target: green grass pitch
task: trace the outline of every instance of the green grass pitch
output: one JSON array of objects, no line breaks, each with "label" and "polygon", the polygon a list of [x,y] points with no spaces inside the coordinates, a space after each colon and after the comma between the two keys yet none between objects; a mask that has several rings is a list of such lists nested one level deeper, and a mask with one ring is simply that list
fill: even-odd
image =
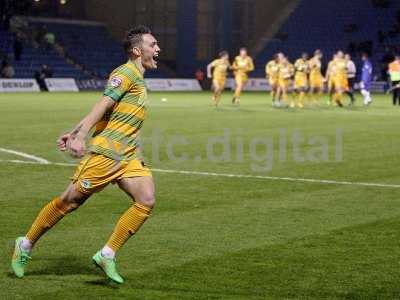
[{"label": "green grass pitch", "polygon": [[[261,178],[230,177],[154,172],[157,189],[157,205],[151,218],[136,236],[131,239],[118,255],[119,270],[127,282],[121,286],[110,285],[91,263],[91,256],[103,245],[120,215],[130,204],[128,197],[112,185],[94,196],[81,208],[63,220],[39,241],[23,279],[13,278],[10,268],[10,258],[14,239],[26,231],[41,207],[65,188],[74,170],[71,166],[14,163],[9,160],[32,160],[15,154],[0,151],[1,211],[0,225],[1,257],[0,299],[241,299],[400,299],[400,293],[400,146],[399,129],[400,107],[393,107],[389,95],[375,95],[373,104],[365,109],[359,94],[356,106],[343,108],[329,107],[324,103],[318,108],[294,109],[273,109],[267,93],[244,93],[240,108],[230,106],[230,93],[224,93],[221,107],[216,109],[210,105],[211,93],[149,93],[148,117],[143,130],[145,156],[153,169],[194,171],[223,174],[257,175]],[[56,151],[55,142],[58,136],[75,125],[99,97],[100,93],[40,93],[34,94],[0,94],[1,129],[0,148],[27,153],[56,163],[73,163],[70,158]],[[226,150],[221,143],[214,145],[214,160],[207,156],[207,146],[219,136],[229,148],[229,156],[219,160]],[[306,159],[302,162],[294,153],[293,134],[301,135],[304,141],[297,149]],[[156,133],[160,135],[157,152],[149,138]],[[377,183],[391,186],[341,184],[336,182]],[[323,148],[311,143],[314,138],[325,143]],[[296,181],[301,178],[315,179],[315,182]],[[177,159],[172,159],[168,153],[172,149]],[[314,153],[319,160],[307,159]],[[320,180],[331,180],[335,182],[325,183]]]}]

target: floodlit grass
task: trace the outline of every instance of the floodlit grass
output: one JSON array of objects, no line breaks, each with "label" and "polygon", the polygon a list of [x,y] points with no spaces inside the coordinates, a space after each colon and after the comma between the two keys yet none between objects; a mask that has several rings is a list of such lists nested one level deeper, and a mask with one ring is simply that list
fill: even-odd
[{"label": "floodlit grass", "polygon": [[[308,299],[400,299],[400,188],[391,187],[327,184],[317,180],[361,182],[400,185],[399,125],[400,107],[393,107],[389,96],[376,96],[372,107],[362,107],[360,95],[355,107],[340,108],[327,106],[325,98],[320,107],[302,109],[274,109],[267,93],[244,93],[240,108],[230,105],[230,92],[223,95],[221,108],[212,107],[209,93],[149,93],[148,117],[143,130],[144,154],[148,163],[155,169],[317,179],[312,182],[226,177],[154,172],[157,189],[157,205],[152,216],[142,229],[118,254],[118,267],[127,282],[121,286],[110,285],[91,263],[91,257],[106,241],[116,221],[130,203],[126,195],[112,185],[94,196],[80,209],[64,219],[38,242],[24,279],[15,279],[10,270],[10,261],[14,238],[25,233],[41,207],[65,188],[75,168],[67,166],[13,163],[8,160],[30,160],[13,154],[0,152],[0,174],[2,181],[0,204],[1,217],[0,221],[1,261],[0,299]],[[74,126],[99,97],[100,93],[42,93],[38,94],[0,94],[1,128],[0,147],[37,156],[53,162],[73,163],[72,159],[56,151],[55,142],[60,134]]]}]

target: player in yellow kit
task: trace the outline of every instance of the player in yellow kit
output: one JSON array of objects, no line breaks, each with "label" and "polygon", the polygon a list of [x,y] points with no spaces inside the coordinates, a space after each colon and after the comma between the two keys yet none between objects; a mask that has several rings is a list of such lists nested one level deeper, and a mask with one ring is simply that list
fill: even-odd
[{"label": "player in yellow kit", "polygon": [[265,71],[267,79],[271,88],[271,90],[272,104],[275,105],[276,98],[278,89],[279,77],[279,65],[282,55],[282,53],[275,54],[274,59],[268,62],[265,67]]},{"label": "player in yellow kit", "polygon": [[309,66],[310,70],[309,79],[310,90],[309,92],[311,97],[315,104],[319,104],[324,88],[324,79],[321,70],[322,65],[321,61],[322,57],[322,52],[318,49],[314,52],[314,56],[309,60]]},{"label": "player in yellow kit", "polygon": [[248,56],[246,48],[241,48],[238,56],[236,56],[232,65],[232,69],[234,73],[234,77],[236,85],[234,96],[232,100],[232,104],[240,104],[240,97],[243,86],[247,83],[248,79],[248,73],[254,70],[254,66],[252,58]]},{"label": "player in yellow kit", "polygon": [[308,59],[308,55],[307,53],[303,53],[301,58],[300,58],[296,61],[294,66],[295,70],[295,80],[294,87],[296,94],[296,103],[292,100],[290,106],[290,107],[294,108],[297,103],[298,108],[303,108],[304,106],[304,100],[306,93],[308,89],[308,78],[309,68]]},{"label": "player in yellow kit", "polygon": [[283,102],[287,102],[288,94],[291,82],[291,78],[293,77],[294,73],[294,67],[288,60],[286,56],[282,56],[281,62],[279,66],[278,85],[278,93],[279,97]]},{"label": "player in yellow kit", "polygon": [[342,51],[338,51],[336,57],[334,67],[335,65],[334,84],[335,92],[333,98],[334,101],[338,106],[343,107],[342,100],[342,96],[344,92],[348,91],[349,86],[348,85],[348,78],[347,74],[348,62],[345,58],[345,56],[343,52]]},{"label": "player in yellow kit", "polygon": [[[124,48],[128,57],[128,61],[114,70],[111,74],[102,97],[74,129],[60,137],[58,141],[58,146],[61,151],[70,151],[75,157],[83,157],[71,181],[66,190],[43,207],[25,235],[16,239],[14,252],[11,265],[15,275],[20,278],[24,276],[26,266],[30,258],[33,248],[42,236],[62,219],[77,209],[89,198],[106,187],[109,183],[114,183],[131,197],[132,205],[121,216],[107,242],[92,258],[93,263],[103,271],[109,279],[117,283],[124,283],[124,279],[117,273],[115,255],[119,250],[140,228],[149,217],[155,202],[155,189],[151,172],[145,165],[141,159],[139,149],[139,138],[142,126],[146,118],[147,93],[144,78],[144,70],[158,68],[156,59],[160,50],[157,41],[146,26],[139,26],[127,32],[124,42]],[[65,259],[70,261],[72,257],[66,258],[60,256],[58,260],[61,265]],[[86,150],[86,138],[90,136],[92,138]],[[52,255],[60,255],[60,251],[53,251]],[[93,237],[96,232],[89,231]],[[95,130],[92,134],[91,128]]]},{"label": "player in yellow kit", "polygon": [[[227,51],[221,51],[219,54],[219,59],[214,59],[207,67],[207,74],[208,78],[212,78],[212,84],[214,93],[213,96],[213,101],[216,107],[217,107],[220,101],[221,94],[225,87],[228,69],[230,68],[229,55]],[[212,68],[213,70],[212,75],[211,72]]]},{"label": "player in yellow kit", "polygon": [[332,102],[332,98],[335,88],[334,82],[335,78],[336,70],[336,54],[334,54],[331,61],[328,64],[325,77],[325,80],[327,83],[329,97],[328,104],[329,106]]}]

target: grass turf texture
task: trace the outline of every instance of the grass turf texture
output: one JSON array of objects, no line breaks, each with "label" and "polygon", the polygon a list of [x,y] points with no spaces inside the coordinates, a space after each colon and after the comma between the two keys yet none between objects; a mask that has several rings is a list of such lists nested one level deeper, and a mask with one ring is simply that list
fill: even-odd
[{"label": "grass turf texture", "polygon": [[[1,216],[0,220],[1,262],[0,299],[11,299],[150,299],[398,299],[400,295],[400,251],[400,189],[249,179],[154,173],[157,189],[157,206],[152,217],[135,237],[123,248],[118,257],[119,270],[126,280],[125,284],[118,287],[109,284],[91,264],[90,257],[103,245],[119,217],[129,204],[129,198],[112,185],[89,200],[83,207],[66,218],[39,241],[23,280],[13,278],[9,267],[13,240],[26,231],[41,207],[65,188],[75,168],[50,165],[29,165],[0,162],[2,185],[0,203]],[[217,110],[210,106],[210,93],[149,93],[149,116],[144,128],[144,136],[148,138],[157,128],[163,132],[158,161],[152,160],[151,145],[145,146],[145,154],[154,168],[241,174],[249,174],[396,184],[400,182],[398,124],[400,107],[391,107],[389,96],[376,96],[372,107],[362,108],[360,95],[356,107],[340,109],[323,105],[319,108],[295,109],[273,109],[265,93],[248,93],[243,95],[240,108],[231,107],[229,93],[223,96],[221,108]],[[59,94],[0,94],[1,128],[0,147],[36,155],[54,162],[71,162],[68,157],[56,151],[55,140],[63,132],[77,123],[99,97],[99,93]],[[329,162],[296,162],[291,153],[290,136],[297,129],[304,137],[323,136],[329,143]],[[255,172],[251,164],[261,164],[250,157],[248,146],[252,138],[272,136],[274,144],[272,166],[270,172]],[[223,136],[224,128],[230,130],[233,159],[226,162],[214,162],[204,159],[209,136]],[[183,163],[167,159],[166,146],[171,136],[184,136],[189,144],[173,147],[177,154],[186,153],[189,157]],[[278,136],[282,128],[288,132],[287,160],[280,163],[278,155]],[[337,127],[343,131],[343,161],[335,161],[333,152]],[[243,161],[235,159],[236,136],[243,136],[245,148]],[[24,159],[5,153],[0,153],[0,159]],[[312,148],[304,144],[300,151],[307,152]],[[201,161],[195,159],[200,153]]]}]

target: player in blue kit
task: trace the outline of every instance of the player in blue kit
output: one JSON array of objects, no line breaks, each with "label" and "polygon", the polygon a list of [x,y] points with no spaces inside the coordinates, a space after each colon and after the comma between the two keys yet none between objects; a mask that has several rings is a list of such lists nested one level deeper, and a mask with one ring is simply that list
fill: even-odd
[{"label": "player in blue kit", "polygon": [[363,53],[362,57],[363,63],[361,77],[360,85],[361,93],[364,97],[364,105],[369,105],[372,101],[370,91],[371,84],[372,80],[372,76],[373,68],[368,55],[367,53]]}]

